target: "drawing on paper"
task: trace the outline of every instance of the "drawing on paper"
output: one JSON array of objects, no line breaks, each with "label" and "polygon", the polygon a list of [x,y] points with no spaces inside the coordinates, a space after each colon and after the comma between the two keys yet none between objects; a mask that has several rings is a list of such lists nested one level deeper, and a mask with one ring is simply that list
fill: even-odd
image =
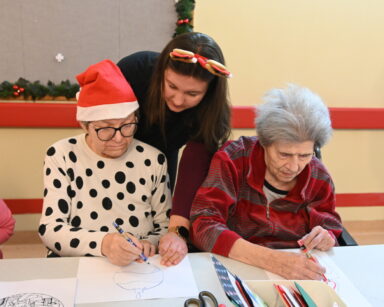
[{"label": "drawing on paper", "polygon": [[20,294],[16,294],[8,297],[0,298],[0,307],[22,306],[29,307],[41,306],[41,307],[45,306],[50,307],[64,307],[63,303],[58,299],[46,294],[38,293],[22,293]]},{"label": "drawing on paper", "polygon": [[154,288],[162,284],[164,279],[164,274],[163,270],[153,265],[149,264],[147,265],[132,263],[132,264],[122,268],[121,270],[115,273],[114,278],[115,283],[120,287],[127,290],[131,290],[135,292],[136,298],[141,298],[144,291]]}]

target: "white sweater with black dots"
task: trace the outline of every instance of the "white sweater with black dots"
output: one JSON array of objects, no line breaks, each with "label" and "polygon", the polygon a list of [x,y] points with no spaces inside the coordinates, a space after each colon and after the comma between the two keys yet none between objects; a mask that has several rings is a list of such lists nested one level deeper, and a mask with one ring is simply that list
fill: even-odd
[{"label": "white sweater with black dots", "polygon": [[61,256],[83,256],[88,255],[101,256],[101,243],[107,232],[117,232],[111,223],[115,222],[120,225],[123,230],[131,233],[140,239],[146,239],[157,245],[160,236],[165,232],[169,222],[168,218],[171,205],[171,195],[167,171],[167,162],[164,155],[154,147],[134,139],[127,151],[123,156],[113,159],[104,158],[98,155],[90,149],[85,140],[85,133],[77,136],[61,140],[52,145],[47,151],[44,164],[44,204],[39,229],[40,237],[48,249]]}]

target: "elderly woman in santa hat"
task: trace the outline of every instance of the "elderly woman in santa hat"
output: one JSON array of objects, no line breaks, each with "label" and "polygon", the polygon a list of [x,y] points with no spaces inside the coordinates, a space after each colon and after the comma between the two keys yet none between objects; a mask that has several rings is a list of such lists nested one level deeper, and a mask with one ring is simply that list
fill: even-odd
[{"label": "elderly woman in santa hat", "polygon": [[[44,203],[39,229],[39,235],[48,249],[48,256],[105,256],[114,264],[123,265],[155,254],[159,239],[167,230],[169,212],[171,205],[171,196],[167,171],[167,162],[163,153],[153,147],[133,138],[138,122],[137,113],[138,105],[135,95],[118,67],[111,61],[105,60],[89,67],[84,73],[77,76],[81,89],[78,99],[77,119],[84,130],[83,134],[61,140],[53,144],[47,151],[44,164]],[[119,227],[133,240],[134,245],[127,241],[116,229],[114,225]]]}]

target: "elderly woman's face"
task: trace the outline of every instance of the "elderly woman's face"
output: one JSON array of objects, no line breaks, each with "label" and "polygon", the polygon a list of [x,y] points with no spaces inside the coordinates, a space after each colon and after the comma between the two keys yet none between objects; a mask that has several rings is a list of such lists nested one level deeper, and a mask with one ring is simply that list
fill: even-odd
[{"label": "elderly woman's face", "polygon": [[296,182],[296,178],[311,160],[314,152],[314,141],[308,141],[297,143],[284,142],[278,141],[264,148],[265,152],[264,156],[266,165],[266,174],[265,179],[273,186],[282,190],[288,190],[292,189]]},{"label": "elderly woman's face", "polygon": [[[110,158],[117,158],[123,155],[127,150],[132,141],[134,133],[136,129],[137,119],[134,113],[123,119],[113,119],[90,122],[87,128],[83,126],[87,133],[86,141],[88,145],[94,152],[103,157]],[[120,129],[118,131],[112,128]]]}]

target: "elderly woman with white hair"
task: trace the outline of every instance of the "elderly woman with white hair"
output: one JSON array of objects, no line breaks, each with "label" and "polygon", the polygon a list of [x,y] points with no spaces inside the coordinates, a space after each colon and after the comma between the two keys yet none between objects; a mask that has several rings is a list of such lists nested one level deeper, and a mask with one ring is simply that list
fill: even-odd
[{"label": "elderly woman with white hair", "polygon": [[295,85],[291,85],[285,89],[272,89],[265,97],[265,103],[257,109],[256,126],[258,137],[245,137],[226,143],[213,157],[208,176],[196,194],[191,211],[192,234],[193,242],[199,248],[257,266],[280,275],[288,279],[322,279],[325,269],[317,263],[307,258],[304,254],[280,251],[279,248],[298,248],[301,244],[308,250],[316,249],[326,251],[337,244],[337,237],[341,234],[342,228],[340,217],[335,210],[335,200],[334,187],[331,177],[325,167],[314,155],[314,146],[323,146],[329,139],[332,132],[331,123],[328,110],[320,98],[309,90]]},{"label": "elderly woman with white hair", "polygon": [[[171,206],[171,196],[167,171],[167,162],[163,153],[153,147],[134,138],[138,120],[136,113],[139,106],[132,90],[117,66],[108,59],[91,66],[77,78],[81,87],[77,108],[77,119],[84,130],[83,134],[58,141],[47,149],[44,165],[44,203],[39,229],[39,235],[49,251],[47,256],[106,256],[113,264],[122,265],[154,255],[161,235],[167,232],[168,217]],[[116,230],[114,225],[121,229],[135,244],[131,244]]]}]

